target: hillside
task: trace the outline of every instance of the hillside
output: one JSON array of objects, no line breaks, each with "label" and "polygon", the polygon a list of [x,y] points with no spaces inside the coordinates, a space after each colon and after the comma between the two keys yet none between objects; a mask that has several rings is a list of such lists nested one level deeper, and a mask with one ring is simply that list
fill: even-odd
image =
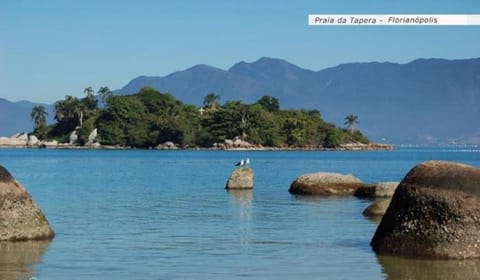
[{"label": "hillside", "polygon": [[49,115],[48,122],[51,123],[53,119],[53,113],[52,106],[43,104],[39,104],[26,101],[12,102],[2,98],[0,98],[0,136],[10,136],[16,133],[23,132],[29,132],[33,130],[33,122],[30,117],[30,114],[33,107],[37,105],[44,105],[46,108]]}]

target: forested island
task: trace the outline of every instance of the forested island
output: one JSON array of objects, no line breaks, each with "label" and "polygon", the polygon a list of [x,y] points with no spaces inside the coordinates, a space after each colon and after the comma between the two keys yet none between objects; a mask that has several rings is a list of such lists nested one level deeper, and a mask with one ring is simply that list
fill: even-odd
[{"label": "forested island", "polygon": [[[352,114],[345,118],[345,128],[340,128],[323,120],[318,110],[304,110],[280,109],[280,100],[271,96],[264,96],[255,103],[247,104],[240,101],[227,101],[220,105],[220,96],[214,93],[205,96],[203,106],[199,108],[194,105],[185,104],[168,93],[162,93],[151,87],[144,87],[138,93],[130,95],[113,95],[107,87],[101,87],[96,95],[92,87],[85,88],[86,97],[82,98],[68,96],[54,104],[55,124],[46,125],[46,110],[40,106],[34,107],[30,116],[35,123],[33,134],[41,140],[45,139],[54,140],[60,143],[69,143],[78,146],[91,145],[91,133],[96,129],[96,142],[103,146],[110,146],[140,148],[154,148],[167,143],[174,143],[175,147],[184,148],[227,148],[235,143],[242,143],[252,148],[258,147],[312,149],[334,149],[349,143],[361,145],[369,144],[369,139],[356,129],[358,117]],[[75,143],[72,143],[72,133],[75,133]]]}]

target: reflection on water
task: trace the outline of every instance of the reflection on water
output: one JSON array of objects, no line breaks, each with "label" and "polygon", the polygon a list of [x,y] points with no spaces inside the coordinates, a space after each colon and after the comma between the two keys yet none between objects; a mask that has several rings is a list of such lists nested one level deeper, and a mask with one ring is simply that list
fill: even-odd
[{"label": "reflection on water", "polygon": [[232,201],[239,207],[243,207],[241,208],[247,207],[251,207],[251,206],[253,199],[253,191],[249,189],[245,190],[229,190],[227,191],[232,199]]},{"label": "reflection on water", "polygon": [[35,276],[32,270],[32,266],[40,262],[43,254],[49,248],[50,241],[27,241],[25,242],[0,242],[0,271],[1,279],[9,280],[18,279],[31,279],[31,277]]},{"label": "reflection on water", "polygon": [[382,266],[387,280],[404,280],[425,279],[429,280],[440,279],[455,279],[462,280],[479,279],[480,271],[480,260],[426,260],[410,259],[387,256],[377,256],[378,260]]},{"label": "reflection on water", "polygon": [[230,196],[231,205],[233,206],[233,210],[238,221],[239,237],[239,243],[247,250],[251,243],[252,212],[253,192],[252,190],[229,190],[228,192]]}]

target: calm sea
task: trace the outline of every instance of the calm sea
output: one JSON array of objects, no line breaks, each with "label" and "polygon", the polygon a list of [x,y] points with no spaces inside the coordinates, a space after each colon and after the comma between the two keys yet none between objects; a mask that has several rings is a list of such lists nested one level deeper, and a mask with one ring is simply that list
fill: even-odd
[{"label": "calm sea", "polygon": [[[366,182],[399,181],[416,164],[426,160],[436,159],[457,161],[480,167],[480,149],[401,149],[391,152],[277,152],[227,151],[144,151],[0,149],[0,164],[7,168],[28,190],[47,216],[57,235],[52,242],[0,243],[0,279],[126,279],[474,279],[480,269],[478,261],[431,262],[379,257],[371,250],[369,243],[378,224],[362,216],[362,211],[371,202],[350,197],[313,198],[292,196],[288,192],[289,185],[299,175],[310,172],[327,171],[353,174]],[[228,192],[223,189],[236,161],[247,157],[251,158],[251,166],[255,172],[254,191]]]}]

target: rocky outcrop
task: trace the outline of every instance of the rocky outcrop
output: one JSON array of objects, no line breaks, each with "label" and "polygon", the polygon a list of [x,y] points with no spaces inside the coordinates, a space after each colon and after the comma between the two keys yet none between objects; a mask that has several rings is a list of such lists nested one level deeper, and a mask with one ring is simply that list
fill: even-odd
[{"label": "rocky outcrop", "polygon": [[25,189],[4,167],[0,166],[0,241],[12,241],[35,240],[42,240],[54,238],[54,233],[49,224],[46,218],[42,212]]},{"label": "rocky outcrop", "polygon": [[39,145],[39,141],[40,142],[38,138],[34,135],[30,135],[28,138],[28,140],[27,145],[30,146],[35,146]]},{"label": "rocky outcrop", "polygon": [[76,144],[78,140],[78,136],[76,130],[74,131],[72,131],[69,137],[69,144],[72,145]]},{"label": "rocky outcrop", "polygon": [[239,168],[232,172],[228,180],[226,185],[226,189],[251,189],[253,188],[254,178],[254,174],[253,169],[249,168]]},{"label": "rocky outcrop", "polygon": [[53,148],[58,146],[58,142],[55,140],[51,140],[53,141],[42,141],[41,140],[40,145],[42,145],[46,147],[51,147]]},{"label": "rocky outcrop", "polygon": [[440,161],[429,161],[418,165],[409,172],[398,187],[386,212],[381,221],[371,242],[372,248],[378,253],[414,257],[436,259],[449,259],[480,258],[480,169],[463,164]]},{"label": "rocky outcrop", "polygon": [[391,145],[379,143],[372,143],[366,144],[358,142],[353,142],[355,143],[349,143],[341,144],[339,148],[338,147],[339,150],[354,151],[377,151],[392,150],[395,148]]},{"label": "rocky outcrop", "polygon": [[391,201],[391,199],[387,198],[380,198],[382,199],[378,199],[373,202],[364,210],[362,214],[367,217],[376,218],[381,218],[385,213]]},{"label": "rocky outcrop", "polygon": [[174,143],[171,141],[167,141],[161,144],[157,145],[156,149],[165,150],[174,150],[178,149],[178,146]]},{"label": "rocky outcrop", "polygon": [[362,181],[354,176],[349,174],[349,175],[334,173],[319,172],[319,173],[306,174],[299,177],[294,181],[292,183],[290,187],[289,192],[293,194],[306,195],[352,195],[357,189],[363,185]]},{"label": "rocky outcrop", "polygon": [[90,134],[89,134],[87,143],[86,144],[87,146],[91,146],[94,145],[96,137],[98,136],[97,128],[95,128],[95,130],[94,128]]},{"label": "rocky outcrop", "polygon": [[380,183],[366,184],[358,189],[354,194],[356,196],[362,198],[385,198],[392,197],[395,191],[399,184],[399,182],[378,182]]},{"label": "rocky outcrop", "polygon": [[18,133],[10,137],[0,137],[0,146],[9,147],[24,147],[27,145],[28,139],[28,135],[25,133]]}]

